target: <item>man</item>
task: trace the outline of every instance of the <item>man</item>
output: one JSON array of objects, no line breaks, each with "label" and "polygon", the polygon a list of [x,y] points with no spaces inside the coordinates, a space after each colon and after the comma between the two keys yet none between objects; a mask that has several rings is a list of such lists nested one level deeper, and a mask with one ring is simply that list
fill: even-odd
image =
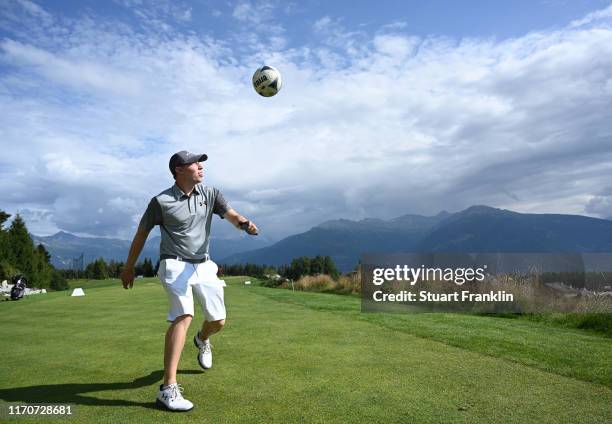
[{"label": "man", "polygon": [[169,298],[170,310],[167,319],[171,323],[166,333],[164,355],[164,380],[158,392],[157,403],[173,411],[187,411],[193,408],[193,404],[182,396],[176,377],[179,360],[184,346],[187,331],[194,315],[193,296],[197,297],[205,318],[200,330],[193,340],[199,350],[198,361],[202,369],[212,368],[212,355],[209,337],[223,328],[226,316],[224,301],[224,282],[217,278],[217,265],[209,258],[209,242],[212,213],[216,214],[252,235],[257,235],[257,226],[231,208],[218,189],[201,185],[204,176],[202,162],[207,160],[207,155],[181,151],[170,157],[169,168],[176,182],[173,186],[152,198],[135,234],[121,278],[125,289],[132,288],[134,280],[134,265],[152,228],[156,225],[160,225],[161,233],[159,277]]}]

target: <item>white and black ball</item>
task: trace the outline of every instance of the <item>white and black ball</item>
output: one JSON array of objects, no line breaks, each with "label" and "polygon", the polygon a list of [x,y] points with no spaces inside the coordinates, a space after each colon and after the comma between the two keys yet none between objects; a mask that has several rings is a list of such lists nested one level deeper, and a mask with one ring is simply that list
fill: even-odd
[{"label": "white and black ball", "polygon": [[276,95],[282,86],[282,80],[280,72],[275,67],[264,65],[255,71],[252,81],[255,91],[262,96],[269,97]]}]

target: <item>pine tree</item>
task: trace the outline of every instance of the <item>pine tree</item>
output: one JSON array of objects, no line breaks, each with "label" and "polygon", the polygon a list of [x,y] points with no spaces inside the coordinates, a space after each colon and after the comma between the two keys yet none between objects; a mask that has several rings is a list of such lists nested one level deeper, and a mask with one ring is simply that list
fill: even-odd
[{"label": "pine tree", "polygon": [[36,256],[37,278],[36,287],[41,288],[49,288],[51,283],[52,275],[54,269],[50,263],[51,256],[47,251],[41,243],[36,248],[35,252]]},{"label": "pine tree", "polygon": [[310,273],[311,275],[322,274],[325,272],[325,265],[324,258],[321,256],[317,256],[311,260],[310,269]]},{"label": "pine tree", "polygon": [[324,273],[330,275],[334,280],[338,279],[340,274],[335,264],[330,256],[325,256],[324,261]]},{"label": "pine tree", "polygon": [[50,262],[51,258],[49,253],[43,245],[35,246],[29,234],[24,221],[21,217],[17,214],[7,231],[3,226],[10,216],[5,211],[0,211],[0,278],[7,279],[19,274],[23,274],[28,282],[29,287],[44,288],[50,288],[55,270]]},{"label": "pine tree", "polygon": [[154,271],[152,263],[152,262],[147,256],[144,261],[142,265],[142,275],[145,277],[150,277],[154,276]]},{"label": "pine tree", "polygon": [[68,284],[66,280],[61,273],[57,270],[53,269],[52,271],[50,284],[50,288],[54,290],[65,290],[69,288]]},{"label": "pine tree", "polygon": [[108,270],[105,262],[103,258],[99,257],[93,264],[93,270],[92,268],[93,273],[92,278],[95,279],[102,280],[108,278]]},{"label": "pine tree", "polygon": [[2,227],[11,215],[5,212],[0,210],[0,280],[10,279],[10,278],[16,271],[14,267],[9,258],[10,253],[9,250],[8,231]]},{"label": "pine tree", "polygon": [[51,256],[46,249],[43,244],[39,244],[37,247],[37,250],[41,258],[43,258],[45,263],[50,264]]},{"label": "pine tree", "polygon": [[19,273],[23,273],[31,284],[35,285],[38,279],[37,270],[39,261],[38,256],[35,252],[34,246],[32,240],[29,235],[24,222],[20,215],[16,215],[8,231],[9,252],[8,256],[9,262],[13,264]]}]

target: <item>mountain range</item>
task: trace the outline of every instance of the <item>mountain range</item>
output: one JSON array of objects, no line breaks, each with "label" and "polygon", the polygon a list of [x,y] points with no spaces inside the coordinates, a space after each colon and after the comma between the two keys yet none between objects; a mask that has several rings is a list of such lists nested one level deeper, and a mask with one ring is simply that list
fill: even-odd
[{"label": "mountain range", "polygon": [[[62,231],[50,236],[42,236],[30,235],[36,244],[43,244],[51,256],[51,263],[58,268],[72,268],[73,260],[83,255],[83,261],[84,265],[100,257],[108,260],[125,261],[131,244],[131,240],[126,240],[114,238],[103,238],[81,237]],[[238,239],[211,239],[211,254],[215,257],[225,257],[243,251],[262,247],[267,244],[264,240],[245,236]],[[139,262],[149,257],[155,265],[159,255],[160,236],[149,236],[139,257]]]},{"label": "mountain range", "polygon": [[340,270],[344,272],[354,269],[362,253],[442,252],[612,252],[612,221],[576,215],[548,214],[526,214],[484,206],[473,206],[457,213],[442,212],[434,216],[406,215],[390,220],[368,219],[357,221],[342,219],[324,222],[306,232],[288,237],[270,246],[229,256],[220,262],[229,264],[249,262],[260,264],[278,265],[290,263],[293,258],[300,256],[330,255]]},{"label": "mountain range", "polygon": [[[436,252],[612,252],[612,221],[577,215],[549,214],[526,214],[484,206],[473,206],[457,213],[441,212],[433,216],[426,216],[409,214],[388,220],[369,218],[357,221],[339,219],[324,222],[302,233],[289,236],[271,245],[265,245],[265,241],[254,237],[245,237],[238,239],[211,239],[211,254],[218,263],[230,264],[247,262],[277,266],[290,263],[292,259],[301,256],[330,255],[342,273],[349,271],[355,267],[363,253]],[[44,244],[51,255],[53,265],[63,268],[71,267],[72,259],[84,254],[85,264],[98,257],[125,261],[131,241],[116,239],[79,237],[65,232],[60,232],[54,235],[45,237],[32,236],[35,242]],[[159,236],[148,239],[139,260],[149,257],[156,262],[159,250]]]}]

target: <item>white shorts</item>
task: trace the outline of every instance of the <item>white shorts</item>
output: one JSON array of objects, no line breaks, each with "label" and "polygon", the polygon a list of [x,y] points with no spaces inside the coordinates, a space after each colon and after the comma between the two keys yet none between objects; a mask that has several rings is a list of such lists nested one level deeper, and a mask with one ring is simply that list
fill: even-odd
[{"label": "white shorts", "polygon": [[206,321],[214,321],[226,319],[226,311],[224,301],[224,292],[225,282],[217,277],[218,266],[211,260],[198,264],[194,264],[173,259],[163,259],[160,263],[158,274],[162,284],[168,295],[170,306],[170,310],[167,317],[168,321],[172,322],[178,317],[184,315],[194,316],[194,294],[200,304]]}]

